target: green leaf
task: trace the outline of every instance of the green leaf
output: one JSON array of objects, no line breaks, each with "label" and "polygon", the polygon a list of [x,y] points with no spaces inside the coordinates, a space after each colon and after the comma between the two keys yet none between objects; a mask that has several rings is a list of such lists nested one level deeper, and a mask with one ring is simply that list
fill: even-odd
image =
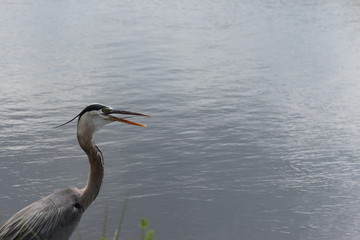
[{"label": "green leaf", "polygon": [[148,220],[146,218],[142,218],[140,222],[140,229],[144,230],[147,229],[148,225]]},{"label": "green leaf", "polygon": [[108,205],[106,205],[105,213],[104,218],[103,228],[102,233],[102,238],[101,236],[100,240],[106,240],[106,232],[108,220]]},{"label": "green leaf", "polygon": [[155,236],[154,231],[155,230],[149,230],[146,234],[144,239],[147,240],[153,240]]}]

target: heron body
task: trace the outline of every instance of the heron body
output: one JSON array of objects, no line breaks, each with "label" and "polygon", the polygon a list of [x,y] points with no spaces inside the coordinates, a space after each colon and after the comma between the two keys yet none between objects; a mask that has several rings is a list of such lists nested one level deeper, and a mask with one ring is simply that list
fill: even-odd
[{"label": "heron body", "polygon": [[78,224],[84,212],[96,198],[99,193],[104,173],[103,160],[103,156],[100,150],[95,144],[93,140],[95,134],[99,128],[114,121],[122,122],[139,126],[147,126],[117,117],[110,114],[123,114],[147,116],[143,114],[113,109],[104,105],[98,104],[93,104],[88,106],[79,114],[69,122],[78,117],[77,130],[77,138],[80,146],[87,155],[90,167],[90,171],[87,184],[83,189],[69,188],[55,192],[35,202],[24,208],[11,217],[0,229],[0,240],[68,240]]},{"label": "heron body", "polygon": [[72,233],[78,224],[83,213],[84,209],[78,204],[80,197],[80,193],[78,189],[72,188],[62,190],[58,191],[46,197],[35,202],[16,213],[14,216],[7,221],[0,231],[0,240],[35,240],[39,239],[44,240],[58,240],[69,239]]}]

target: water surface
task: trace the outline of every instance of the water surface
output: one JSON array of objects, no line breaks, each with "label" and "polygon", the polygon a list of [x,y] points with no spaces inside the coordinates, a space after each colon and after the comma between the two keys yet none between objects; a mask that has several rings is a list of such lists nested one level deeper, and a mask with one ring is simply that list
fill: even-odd
[{"label": "water surface", "polygon": [[[136,118],[138,122],[149,124],[148,128],[119,124],[107,125],[95,138],[104,154],[106,171],[103,187],[97,199],[84,215],[79,227],[83,239],[98,239],[101,233],[105,208],[109,208],[109,236],[114,232],[126,196],[128,201],[122,235],[123,239],[139,237],[138,222],[143,217],[148,218],[159,239],[248,239],[358,239],[360,226],[360,146],[359,104],[360,100],[360,38],[360,5],[355,1],[236,1],[232,0],[216,1],[205,0],[187,1],[98,1],[39,1],[31,3],[19,1],[5,1],[1,3],[0,36],[0,69],[2,109],[0,131],[0,207],[3,221],[23,207],[55,190],[70,186],[82,187],[86,182],[88,171],[86,158],[77,144],[74,123],[57,130],[52,127],[69,120],[90,103],[96,102],[150,114],[152,118]],[[74,233],[73,240],[80,239]]]}]

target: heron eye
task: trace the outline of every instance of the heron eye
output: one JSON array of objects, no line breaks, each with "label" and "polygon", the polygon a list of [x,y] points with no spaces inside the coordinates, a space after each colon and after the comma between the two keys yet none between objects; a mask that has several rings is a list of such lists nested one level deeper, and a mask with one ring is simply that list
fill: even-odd
[{"label": "heron eye", "polygon": [[108,114],[112,111],[111,110],[107,108],[103,108],[101,109],[104,114]]}]

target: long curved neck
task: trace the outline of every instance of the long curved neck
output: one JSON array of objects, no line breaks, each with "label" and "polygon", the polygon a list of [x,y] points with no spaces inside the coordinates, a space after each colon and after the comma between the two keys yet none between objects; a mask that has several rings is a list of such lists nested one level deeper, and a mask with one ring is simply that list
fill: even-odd
[{"label": "long curved neck", "polygon": [[79,204],[85,209],[93,202],[99,193],[102,181],[104,175],[103,158],[102,154],[99,148],[94,144],[93,139],[93,133],[95,132],[90,131],[91,135],[87,132],[78,131],[77,136],[79,144],[84,151],[88,157],[90,167],[90,171],[88,179],[87,184],[81,191],[82,192],[80,197]]}]

